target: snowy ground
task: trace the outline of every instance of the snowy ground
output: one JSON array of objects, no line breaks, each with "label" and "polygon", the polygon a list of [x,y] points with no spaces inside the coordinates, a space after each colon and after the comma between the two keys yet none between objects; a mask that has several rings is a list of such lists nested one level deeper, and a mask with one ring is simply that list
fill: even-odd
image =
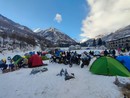
[{"label": "snowy ground", "polygon": [[[48,70],[47,72],[41,72],[34,75],[30,75],[30,73],[32,69],[28,68],[24,68],[13,72],[11,72],[4,74],[0,74],[0,98],[123,98],[117,86],[113,84],[113,82],[115,79],[115,77],[104,76],[98,75],[94,75],[89,72],[89,67],[85,67],[82,69],[78,66],[75,65],[71,68],[67,65],[60,64],[50,63],[47,61],[43,63],[48,63],[49,65],[47,66]],[[67,69],[68,73],[74,73],[75,75],[75,79],[71,79],[66,81],[64,80],[64,76],[56,76],[60,71],[62,68],[65,69]]]},{"label": "snowy ground", "polygon": [[[49,61],[44,61],[44,63],[48,63],[48,66],[46,66],[48,69],[49,70],[45,72],[41,72],[34,75],[30,75],[30,72],[33,70],[30,68],[23,68],[19,70],[16,71],[3,74],[0,74],[0,98],[123,98],[123,97],[118,87],[115,85],[113,83],[116,77],[112,76],[93,75],[89,70],[90,65],[89,67],[85,67],[81,69],[80,66],[78,66],[74,65],[71,69],[68,65],[52,63],[49,63]],[[62,68],[67,70],[69,74],[72,73],[76,74],[75,75],[75,79],[72,79],[65,81],[64,76],[56,76],[60,71]],[[21,55],[25,55],[24,54],[23,52],[9,53],[9,52],[4,54],[0,54],[0,58],[11,56],[12,57],[17,54]],[[127,82],[128,80],[129,79],[125,78],[124,77],[123,82]],[[82,53],[83,51],[84,50],[79,50],[78,53]],[[91,61],[90,66],[95,59],[95,58]]]}]

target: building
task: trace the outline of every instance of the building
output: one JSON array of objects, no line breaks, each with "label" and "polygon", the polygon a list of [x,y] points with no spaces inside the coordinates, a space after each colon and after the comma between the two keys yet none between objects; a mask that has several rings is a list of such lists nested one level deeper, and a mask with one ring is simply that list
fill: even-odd
[{"label": "building", "polygon": [[72,46],[69,46],[69,51],[73,50],[77,50],[76,49],[74,45],[70,45]]},{"label": "building", "polygon": [[107,48],[111,49],[124,48],[130,48],[130,35],[127,35],[127,36],[120,38],[108,41],[106,41],[106,44]]},{"label": "building", "polygon": [[79,45],[75,45],[76,50],[80,50],[81,48],[81,46]]}]

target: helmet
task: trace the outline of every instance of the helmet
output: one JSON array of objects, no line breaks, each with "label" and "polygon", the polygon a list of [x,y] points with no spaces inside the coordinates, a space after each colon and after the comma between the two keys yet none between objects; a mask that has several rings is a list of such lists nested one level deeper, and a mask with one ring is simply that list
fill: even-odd
[{"label": "helmet", "polygon": [[0,61],[4,61],[2,62],[6,63],[6,59],[4,58]]},{"label": "helmet", "polygon": [[22,58],[26,58],[26,56],[22,56]]},{"label": "helmet", "polygon": [[10,56],[6,59],[11,60],[11,57]]}]

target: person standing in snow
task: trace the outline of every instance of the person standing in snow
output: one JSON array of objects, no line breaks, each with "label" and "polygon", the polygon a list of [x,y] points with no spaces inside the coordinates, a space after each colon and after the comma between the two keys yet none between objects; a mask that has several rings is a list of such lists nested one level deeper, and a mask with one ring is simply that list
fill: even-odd
[{"label": "person standing in snow", "polygon": [[90,62],[91,58],[86,52],[83,52],[81,55],[82,65],[81,63],[81,68],[85,67],[83,66],[86,65],[88,66]]},{"label": "person standing in snow", "polygon": [[105,48],[104,55],[105,56],[109,55],[108,54],[107,48],[106,50]]},{"label": "person standing in snow", "polygon": [[10,56],[9,58],[8,56],[7,61],[7,65],[9,66],[9,70],[12,71],[14,70],[14,66],[13,61]]},{"label": "person standing in snow", "polygon": [[2,59],[1,61],[0,59],[0,68],[2,68],[2,71],[5,72],[6,72],[7,68],[6,59]]},{"label": "person standing in snow", "polygon": [[69,63],[70,63],[69,67],[72,67],[72,65],[74,61],[74,52],[71,52],[70,55],[70,59]]},{"label": "person standing in snow", "polygon": [[112,51],[112,55],[115,59],[115,57],[116,52],[114,48]]}]

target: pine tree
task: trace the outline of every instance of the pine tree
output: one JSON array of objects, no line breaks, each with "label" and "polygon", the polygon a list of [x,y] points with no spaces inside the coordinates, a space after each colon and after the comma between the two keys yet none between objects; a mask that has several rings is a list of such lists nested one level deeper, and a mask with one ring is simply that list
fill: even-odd
[{"label": "pine tree", "polygon": [[102,45],[106,46],[106,42],[104,41],[102,41]]},{"label": "pine tree", "polygon": [[102,44],[102,39],[100,37],[98,40],[98,45],[101,46]]},{"label": "pine tree", "polygon": [[96,40],[94,38],[93,42],[93,46],[96,46]]}]

